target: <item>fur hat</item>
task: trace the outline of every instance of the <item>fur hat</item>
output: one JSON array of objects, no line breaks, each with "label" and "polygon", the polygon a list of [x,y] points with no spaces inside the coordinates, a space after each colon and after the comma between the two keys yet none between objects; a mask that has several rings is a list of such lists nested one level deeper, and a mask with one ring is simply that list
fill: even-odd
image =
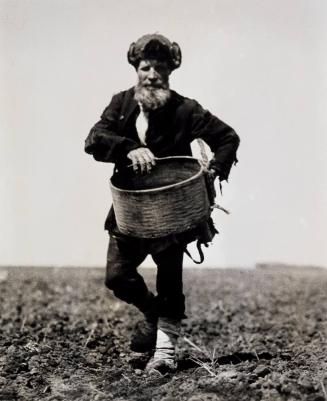
[{"label": "fur hat", "polygon": [[181,50],[178,44],[174,42],[170,42],[167,38],[162,35],[158,34],[146,34],[130,45],[127,56],[128,58],[128,62],[132,65],[137,69],[138,66],[141,60],[148,59],[156,59],[162,61],[167,61],[169,66],[171,70],[177,69],[181,63]]}]

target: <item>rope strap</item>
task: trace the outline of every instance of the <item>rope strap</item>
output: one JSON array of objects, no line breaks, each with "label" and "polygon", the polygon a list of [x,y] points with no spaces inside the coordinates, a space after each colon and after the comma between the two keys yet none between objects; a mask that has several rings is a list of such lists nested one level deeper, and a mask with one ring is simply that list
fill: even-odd
[{"label": "rope strap", "polygon": [[192,256],[187,248],[185,248],[185,252],[190,258],[193,262],[197,264],[201,264],[204,260],[204,255],[201,246],[203,243],[200,242],[200,240],[198,240],[196,245],[199,253],[200,259],[199,261],[196,261]]}]

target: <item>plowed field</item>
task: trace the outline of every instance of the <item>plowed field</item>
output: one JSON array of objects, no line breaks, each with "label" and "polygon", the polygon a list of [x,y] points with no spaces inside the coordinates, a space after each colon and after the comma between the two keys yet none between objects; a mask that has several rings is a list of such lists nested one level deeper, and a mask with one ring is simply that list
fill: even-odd
[{"label": "plowed field", "polygon": [[[141,316],[135,308],[117,301],[103,285],[103,269],[29,268],[0,268],[0,400],[91,401],[118,400],[213,401],[294,400],[327,401],[327,270],[316,268],[298,268],[287,266],[262,266],[252,270],[185,269],[184,280],[188,319],[183,320],[182,334],[178,344],[178,372],[164,376],[147,376],[143,370],[149,356],[129,352],[129,338],[134,326]],[[155,270],[141,270],[150,286],[154,286]]]}]

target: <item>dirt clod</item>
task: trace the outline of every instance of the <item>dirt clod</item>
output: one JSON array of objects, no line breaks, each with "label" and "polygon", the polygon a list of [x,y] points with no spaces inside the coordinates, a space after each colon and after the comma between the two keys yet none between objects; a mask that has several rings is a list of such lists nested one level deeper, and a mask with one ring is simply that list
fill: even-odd
[{"label": "dirt clod", "polygon": [[254,374],[258,376],[259,377],[263,377],[270,373],[270,368],[266,366],[260,365],[262,366],[258,366],[254,371]]}]

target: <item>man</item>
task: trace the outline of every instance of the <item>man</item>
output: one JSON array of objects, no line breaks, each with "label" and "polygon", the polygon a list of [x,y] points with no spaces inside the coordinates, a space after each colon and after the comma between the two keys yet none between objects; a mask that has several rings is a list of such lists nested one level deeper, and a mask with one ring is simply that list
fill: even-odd
[{"label": "man", "polygon": [[[98,161],[115,163],[115,169],[120,170],[131,164],[136,174],[148,174],[155,166],[157,157],[184,155],[191,155],[191,142],[197,138],[203,139],[210,147],[214,155],[210,162],[209,169],[212,178],[218,177],[220,181],[227,180],[232,164],[236,162],[236,151],[240,141],[233,129],[201,107],[196,101],[184,97],[169,88],[169,74],[181,65],[181,51],[177,43],[172,43],[162,35],[152,34],[143,36],[130,46],[128,53],[128,62],[135,67],[138,78],[136,86],[113,96],[109,105],[104,111],[100,119],[91,130],[86,140],[85,151],[90,154]],[[185,298],[183,293],[182,272],[183,256],[186,244],[196,238],[206,242],[211,240],[215,232],[211,219],[202,223],[192,231],[159,239],[142,239],[127,237],[118,231],[113,208],[112,207],[104,225],[110,235],[107,259],[106,285],[118,298],[137,307],[144,315],[144,320],[136,327],[131,340],[131,350],[138,352],[155,351],[147,366],[146,370],[171,371],[176,370],[175,346],[179,333],[181,320],[185,318]],[[144,260],[149,253],[157,266],[156,296],[149,291],[141,275],[137,272],[137,268]]]}]

